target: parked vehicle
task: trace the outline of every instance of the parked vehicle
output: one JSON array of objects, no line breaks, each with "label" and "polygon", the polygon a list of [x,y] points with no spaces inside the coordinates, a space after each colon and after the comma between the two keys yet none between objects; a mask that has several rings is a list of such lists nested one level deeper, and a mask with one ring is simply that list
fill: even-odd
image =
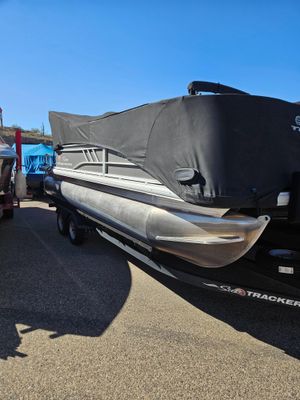
[{"label": "parked vehicle", "polygon": [[[204,286],[244,296],[249,292],[256,293],[241,286],[235,262],[245,255],[257,263],[264,259],[260,273],[286,283],[297,291],[300,287],[297,277],[300,270],[299,261],[298,227],[300,222],[300,135],[300,105],[273,98],[251,95],[227,86],[204,82],[192,82],[189,86],[189,95],[145,105],[118,113],[109,113],[94,117],[50,112],[50,120],[57,157],[56,164],[45,180],[45,190],[58,208],[58,229],[63,234],[67,233],[74,244],[82,242],[84,225],[95,226],[101,235],[127,250],[142,254],[151,263],[168,256],[177,258],[176,276],[195,284],[200,279]],[[290,248],[274,234],[279,226],[297,241]],[[220,276],[229,282],[237,282],[241,287],[228,286],[231,290],[225,290],[217,282]],[[213,92],[213,95],[197,95],[204,92]],[[205,281],[211,274],[216,280]],[[278,297],[270,295],[269,302]],[[295,298],[293,305],[300,306]],[[159,261],[159,270],[164,269]]]},{"label": "parked vehicle", "polygon": [[6,144],[0,136],[0,217],[13,218],[13,197],[11,189],[11,179],[12,171],[14,163],[17,158],[17,155],[10,146]]},{"label": "parked vehicle", "polygon": [[[43,183],[45,172],[43,168],[45,164],[51,167],[54,163],[55,158],[55,154],[52,146],[47,145],[43,143],[37,144],[22,144],[22,171],[26,178],[27,187],[29,192],[38,193],[43,193]],[[15,145],[12,147],[15,148]]]}]

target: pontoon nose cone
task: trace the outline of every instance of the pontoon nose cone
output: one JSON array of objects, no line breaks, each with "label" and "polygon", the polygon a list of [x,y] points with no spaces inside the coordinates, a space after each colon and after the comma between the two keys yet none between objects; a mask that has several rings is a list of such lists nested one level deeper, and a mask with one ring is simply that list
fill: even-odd
[{"label": "pontoon nose cone", "polygon": [[266,215],[255,218],[238,214],[220,218],[209,217],[204,215],[193,215],[175,214],[164,211],[158,211],[156,216],[152,213],[151,217],[152,221],[148,225],[148,232],[158,232],[152,236],[152,245],[162,251],[170,253],[202,267],[215,268],[225,266],[235,261],[241,257],[251,248],[261,235],[271,218]]}]

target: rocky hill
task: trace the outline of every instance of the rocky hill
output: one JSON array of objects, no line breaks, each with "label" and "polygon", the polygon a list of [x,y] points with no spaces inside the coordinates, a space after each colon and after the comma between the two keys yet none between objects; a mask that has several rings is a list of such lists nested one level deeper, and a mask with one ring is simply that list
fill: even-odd
[{"label": "rocky hill", "polygon": [[[22,130],[22,143],[43,143],[47,144],[52,145],[52,136],[48,135],[42,135],[40,132],[36,131],[28,131]],[[2,127],[4,128],[0,128],[0,135],[4,140],[7,144],[12,145],[15,141],[15,136],[16,128],[12,127]]]}]

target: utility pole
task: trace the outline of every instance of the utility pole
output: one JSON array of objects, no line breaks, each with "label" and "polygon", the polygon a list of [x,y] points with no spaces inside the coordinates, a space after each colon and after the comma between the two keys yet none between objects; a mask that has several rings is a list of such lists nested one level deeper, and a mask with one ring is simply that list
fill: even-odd
[{"label": "utility pole", "polygon": [[3,128],[3,111],[1,107],[0,108],[0,126],[2,130]]},{"label": "utility pole", "polygon": [[41,132],[43,137],[44,135],[45,137],[45,130],[44,123],[42,123]]}]

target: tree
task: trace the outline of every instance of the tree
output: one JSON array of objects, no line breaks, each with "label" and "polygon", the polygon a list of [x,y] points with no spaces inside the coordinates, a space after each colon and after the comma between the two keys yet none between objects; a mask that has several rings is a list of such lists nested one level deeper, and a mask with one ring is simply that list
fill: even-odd
[{"label": "tree", "polygon": [[15,129],[19,129],[23,130],[22,127],[21,128],[18,124],[14,124],[10,126],[12,127],[11,128]]}]

